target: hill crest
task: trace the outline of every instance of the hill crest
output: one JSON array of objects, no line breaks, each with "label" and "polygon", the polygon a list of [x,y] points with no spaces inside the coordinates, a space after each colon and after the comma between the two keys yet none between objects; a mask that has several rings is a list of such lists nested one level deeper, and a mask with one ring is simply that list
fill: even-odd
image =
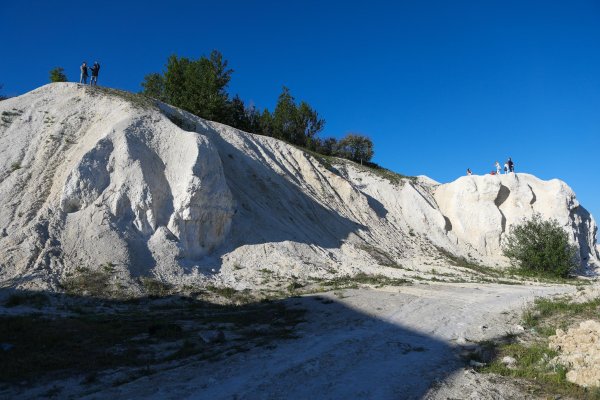
[{"label": "hill crest", "polygon": [[109,269],[117,282],[129,288],[139,277],[148,276],[177,285],[216,284],[239,288],[275,288],[283,280],[311,281],[362,272],[402,278],[470,276],[451,260],[462,257],[493,267],[505,265],[499,249],[510,225],[535,212],[558,220],[570,233],[579,248],[582,266],[597,264],[596,225],[592,216],[578,203],[572,190],[560,180],[543,181],[527,174],[463,177],[444,185],[425,178],[409,179],[393,175],[386,176],[346,160],[320,158],[273,138],[249,134],[131,94],[63,83],[46,85],[25,95],[0,102],[0,203],[0,244],[5,250],[0,256],[0,280],[7,286],[58,288],[61,281],[79,271]]}]

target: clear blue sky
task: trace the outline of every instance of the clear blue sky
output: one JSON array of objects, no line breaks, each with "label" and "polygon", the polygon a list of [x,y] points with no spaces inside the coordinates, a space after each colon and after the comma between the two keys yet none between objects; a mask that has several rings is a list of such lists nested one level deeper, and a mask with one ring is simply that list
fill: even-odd
[{"label": "clear blue sky", "polygon": [[215,49],[220,50],[235,71],[229,93],[237,93],[247,102],[272,109],[283,84],[289,87],[296,98],[308,101],[328,121],[322,135],[339,137],[351,131],[369,135],[375,143],[375,162],[406,175],[424,174],[443,182],[454,180],[469,167],[477,174],[491,171],[494,161],[513,156],[517,171],[532,173],[544,179],[559,178],[571,185],[583,205],[600,219],[600,193],[598,159],[600,144],[600,1],[583,1],[343,1],[170,1],[20,1],[5,2],[0,9],[0,81],[5,95],[18,95],[48,82],[48,71],[55,66],[63,66],[71,80],[78,79],[78,67],[83,60],[102,62],[99,84],[135,91],[146,73],[161,71],[169,54],[196,58]]}]

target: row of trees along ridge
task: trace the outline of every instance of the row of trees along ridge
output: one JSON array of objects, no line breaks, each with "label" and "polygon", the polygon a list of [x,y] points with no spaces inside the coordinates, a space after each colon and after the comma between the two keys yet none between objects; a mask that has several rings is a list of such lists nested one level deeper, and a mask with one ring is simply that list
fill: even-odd
[{"label": "row of trees along ridge", "polygon": [[228,67],[228,63],[219,51],[213,50],[208,58],[204,56],[194,60],[174,55],[169,56],[164,73],[153,73],[146,75],[142,84],[142,93],[192,113],[202,118],[226,124],[248,132],[277,138],[324,155],[341,157],[359,162],[369,162],[374,155],[373,142],[366,136],[350,133],[340,140],[332,137],[323,139],[318,137],[326,122],[305,100],[297,103],[288,88],[284,86],[272,113],[266,108],[261,112],[253,106],[246,106],[238,94],[231,98],[226,89],[234,71]]}]

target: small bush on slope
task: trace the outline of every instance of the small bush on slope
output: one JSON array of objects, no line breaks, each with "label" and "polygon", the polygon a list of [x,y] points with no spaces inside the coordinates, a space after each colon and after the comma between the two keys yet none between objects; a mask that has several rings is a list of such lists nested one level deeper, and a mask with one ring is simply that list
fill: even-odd
[{"label": "small bush on slope", "polygon": [[575,257],[576,249],[568,240],[568,235],[556,220],[543,220],[539,214],[534,214],[531,219],[525,221],[521,224],[513,227],[508,236],[503,252],[521,272],[531,275],[546,275],[560,277],[567,277],[577,266]]}]

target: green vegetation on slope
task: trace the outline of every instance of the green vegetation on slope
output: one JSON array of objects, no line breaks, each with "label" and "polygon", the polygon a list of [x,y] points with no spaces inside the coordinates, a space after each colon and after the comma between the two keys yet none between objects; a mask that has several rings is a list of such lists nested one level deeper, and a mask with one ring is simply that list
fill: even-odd
[{"label": "green vegetation on slope", "polygon": [[226,90],[234,71],[228,67],[228,63],[218,51],[214,50],[208,57],[202,56],[196,60],[173,55],[168,58],[164,73],[153,73],[146,75],[142,84],[142,93],[192,113],[202,118],[226,124],[251,133],[274,137],[324,155],[340,157],[363,163],[369,162],[374,154],[373,142],[364,135],[350,133],[340,140],[331,137],[323,139],[318,137],[325,125],[325,121],[312,106],[305,101],[297,102],[287,87],[283,86],[274,110],[265,109],[261,112],[253,106],[246,106],[238,94],[232,97]]},{"label": "green vegetation on slope", "polygon": [[[550,362],[558,353],[548,348],[548,337],[555,334],[557,328],[565,330],[570,326],[587,319],[598,319],[600,315],[600,298],[583,303],[574,303],[564,298],[555,300],[543,299],[537,299],[532,307],[525,311],[523,315],[523,324],[526,331],[518,336],[511,335],[494,342],[486,342],[482,344],[484,350],[480,353],[492,355],[491,359],[483,359],[487,364],[479,372],[492,373],[513,378],[521,378],[521,384],[525,386],[531,394],[542,396],[567,396],[582,399],[600,399],[600,388],[584,388],[566,381],[567,369],[561,365]],[[506,356],[516,359],[515,365],[508,365],[501,360]]]}]

